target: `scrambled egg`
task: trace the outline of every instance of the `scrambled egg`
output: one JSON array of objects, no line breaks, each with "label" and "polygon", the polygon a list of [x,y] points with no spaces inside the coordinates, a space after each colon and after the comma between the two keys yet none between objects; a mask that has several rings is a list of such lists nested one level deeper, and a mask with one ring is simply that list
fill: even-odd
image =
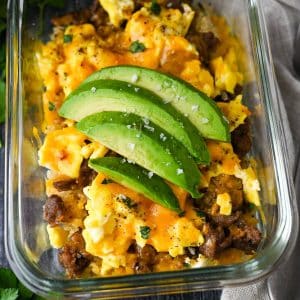
[{"label": "scrambled egg", "polygon": [[221,110],[228,121],[229,121],[230,131],[231,132],[235,129],[240,125],[244,123],[247,117],[251,114],[249,110],[246,106],[242,104],[242,95],[238,95],[235,99],[227,103],[221,103],[223,102],[218,103],[218,105]]},{"label": "scrambled egg", "polygon": [[216,202],[220,207],[220,214],[223,215],[231,215],[232,209],[231,197],[230,196],[228,193],[222,193],[224,194],[219,194],[218,193]]},{"label": "scrambled egg", "polygon": [[211,67],[214,73],[215,79],[215,85],[217,89],[227,91],[233,94],[235,86],[238,84],[242,85],[243,81],[243,77],[241,73],[240,73],[238,69],[236,53],[234,49],[231,47],[224,57],[217,57],[211,61]]},{"label": "scrambled egg", "polygon": [[[57,112],[64,99],[91,73],[104,67],[122,64],[132,64],[161,70],[180,77],[208,95],[214,97],[224,90],[232,94],[238,84],[242,85],[244,80],[241,70],[239,58],[243,50],[236,38],[231,34],[224,19],[214,16],[210,18],[220,42],[215,52],[211,54],[210,69],[201,64],[196,47],[185,38],[195,13],[186,3],[183,10],[163,8],[159,16],[152,14],[147,6],[133,13],[133,1],[100,0],[103,7],[109,14],[111,23],[117,26],[124,20],[128,20],[124,31],[112,34],[106,41],[102,39],[91,24],[75,25],[69,26],[63,31],[57,31],[54,39],[43,46],[38,56],[41,73],[46,88],[43,97],[43,104],[45,113],[44,130],[47,135],[39,152],[39,163],[50,170],[47,186],[47,195],[57,192],[52,183],[59,178],[78,178],[81,165],[84,159],[104,156],[109,150],[98,142],[85,143],[86,137],[75,129],[71,121],[61,119]],[[62,247],[71,233],[81,228],[88,252],[101,259],[101,264],[92,263],[91,268],[94,273],[104,275],[113,274],[116,269],[127,274],[131,272],[132,256],[126,251],[134,239],[141,248],[146,244],[152,245],[158,252],[167,252],[173,257],[184,254],[184,247],[201,245],[204,241],[201,231],[203,220],[197,216],[191,202],[187,200],[187,193],[178,187],[171,186],[185,212],[184,218],[152,202],[140,195],[115,183],[103,184],[104,174],[99,174],[90,186],[85,188],[84,192],[76,206],[70,197],[66,204],[73,215],[69,220],[71,227],[47,227],[51,245],[56,248]],[[242,170],[239,158],[233,151],[231,144],[208,141],[207,143],[212,159],[211,167],[203,172],[202,187],[208,186],[210,178],[222,174],[231,174],[242,179],[246,200],[259,206],[259,183],[252,166]],[[218,104],[229,122],[231,131],[243,123],[250,114],[249,110],[242,104],[242,96],[238,95],[232,102]],[[218,196],[217,201],[221,214],[230,215],[232,208],[230,195],[226,193]],[[133,41],[138,41],[144,44],[146,48],[144,52],[132,53],[128,50]],[[200,256],[195,266],[209,264]],[[73,37],[68,43],[64,43],[64,34]],[[142,235],[142,228],[150,228],[148,234]]]}]

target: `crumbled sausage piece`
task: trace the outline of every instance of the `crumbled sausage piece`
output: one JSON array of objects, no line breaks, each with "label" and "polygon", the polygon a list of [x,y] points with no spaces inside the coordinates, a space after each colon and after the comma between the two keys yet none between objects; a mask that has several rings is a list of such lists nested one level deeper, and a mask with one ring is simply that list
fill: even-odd
[{"label": "crumbled sausage piece", "polygon": [[239,125],[231,134],[231,140],[234,151],[241,159],[250,151],[252,143],[250,131],[250,124],[249,119],[246,119],[244,123],[244,124]]},{"label": "crumbled sausage piece", "polygon": [[135,247],[137,254],[137,260],[134,268],[136,273],[145,273],[152,272],[154,263],[155,263],[155,257],[157,253],[155,249],[150,245],[146,245],[142,248],[138,246]]},{"label": "crumbled sausage piece", "polygon": [[233,175],[222,174],[211,178],[208,189],[203,198],[197,201],[199,208],[209,214],[215,215],[218,213],[216,210],[217,205],[216,204],[217,195],[220,194],[227,193],[230,195],[232,206],[232,211],[234,212],[238,210],[242,207],[243,201],[243,187],[242,180]]},{"label": "crumbled sausage piece", "polygon": [[164,4],[165,7],[175,9],[182,9],[182,2],[184,1],[178,0],[166,0]]},{"label": "crumbled sausage piece", "polygon": [[232,214],[233,215],[226,216],[228,215],[222,215],[218,214],[214,215],[209,215],[209,219],[216,225],[219,225],[223,227],[228,227],[234,223],[238,220],[242,213],[241,211],[237,211]]},{"label": "crumbled sausage piece", "polygon": [[228,102],[234,99],[234,96],[228,92],[226,91],[221,91],[220,95],[218,95],[213,99],[217,102]]},{"label": "crumbled sausage piece", "polygon": [[139,247],[137,247],[137,251],[138,255],[145,263],[150,264],[154,264],[154,260],[157,252],[156,251],[151,245],[145,245],[143,248]]},{"label": "crumbled sausage piece", "polygon": [[144,0],[135,0],[134,3],[134,12],[135,12],[141,9],[144,5],[146,1]]},{"label": "crumbled sausage piece", "polygon": [[59,192],[63,191],[67,191],[76,189],[77,184],[75,179],[68,179],[70,180],[65,180],[55,181],[53,184],[53,185]]},{"label": "crumbled sausage piece", "polygon": [[87,253],[84,249],[84,241],[82,236],[80,232],[75,232],[71,237],[68,243],[63,247],[59,251],[59,261],[66,270],[68,275],[72,278],[78,276],[89,264],[91,260],[91,255]]},{"label": "crumbled sausage piece", "polygon": [[134,266],[135,273],[139,274],[148,273],[152,272],[152,266],[150,266],[144,263],[143,261],[137,260],[137,261]]},{"label": "crumbled sausage piece", "polygon": [[230,235],[226,232],[224,230],[221,226],[216,226],[218,227],[214,228],[211,225],[207,223],[203,227],[203,233],[205,240],[204,244],[199,247],[199,249],[200,253],[209,258],[214,258],[218,252],[227,248],[231,246],[232,240]]},{"label": "crumbled sausage piece", "polygon": [[174,257],[173,258],[170,254],[163,252],[159,252],[155,257],[155,263],[154,268],[158,269],[159,270],[178,270],[183,268],[184,262],[184,256],[182,255]]},{"label": "crumbled sausage piece", "polygon": [[239,95],[243,93],[243,86],[239,84],[237,84],[234,89],[234,96],[235,96]]},{"label": "crumbled sausage piece", "polygon": [[243,184],[241,179],[236,177],[233,175],[222,174],[215,177],[212,177],[210,183],[209,190],[213,191],[217,194],[229,193],[231,200],[232,206],[232,210],[235,211],[241,207],[243,203]]},{"label": "crumbled sausage piece", "polygon": [[219,43],[219,39],[215,36],[213,32],[198,32],[191,29],[187,35],[186,37],[188,41],[190,41],[196,48],[199,54],[200,59],[204,64],[208,66],[209,62],[209,55],[218,44]]},{"label": "crumbled sausage piece", "polygon": [[84,160],[81,165],[80,170],[80,172],[78,180],[78,184],[79,188],[82,188],[91,184],[91,183],[95,178],[97,176],[97,172],[96,172],[88,166],[88,160]]},{"label": "crumbled sausage piece", "polygon": [[234,247],[244,251],[247,253],[252,253],[257,250],[258,247],[261,241],[262,237],[260,232],[255,226],[242,223],[243,224],[233,225],[230,229],[232,238],[233,246]]},{"label": "crumbled sausage piece", "polygon": [[215,97],[214,100],[218,102],[228,102],[235,99],[238,95],[242,94],[243,88],[241,85],[238,84],[235,86],[234,93],[229,93],[228,91],[224,91],[224,90],[220,92],[220,94]]},{"label": "crumbled sausage piece", "polygon": [[65,213],[65,207],[62,198],[56,195],[51,195],[51,196],[47,198],[46,202],[43,208],[43,216],[44,220],[48,222],[51,226],[54,226],[59,224],[63,221]]}]

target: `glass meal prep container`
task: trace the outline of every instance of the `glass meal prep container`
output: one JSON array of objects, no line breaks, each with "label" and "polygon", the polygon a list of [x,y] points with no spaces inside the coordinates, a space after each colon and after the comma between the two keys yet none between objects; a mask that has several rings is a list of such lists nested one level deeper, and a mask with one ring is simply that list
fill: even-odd
[{"label": "glass meal prep container", "polygon": [[38,68],[30,50],[30,44],[39,36],[42,25],[45,42],[51,33],[50,20],[52,16],[85,7],[90,1],[70,1],[68,7],[58,9],[50,8],[45,11],[41,26],[37,26],[38,11],[28,6],[28,1],[10,0],[9,5],[7,100],[5,194],[5,220],[6,252],[10,265],[20,280],[29,288],[38,294],[48,298],[103,298],[107,299],[143,295],[177,293],[235,286],[251,283],[268,276],[280,262],[288,258],[297,236],[298,222],[297,210],[287,154],[287,149],[279,107],[279,95],[273,71],[268,39],[260,1],[256,0],[239,0],[233,1],[215,0],[209,1],[216,12],[226,18],[231,29],[242,42],[247,50],[248,60],[245,72],[252,81],[244,86],[243,95],[244,101],[252,112],[251,120],[253,143],[251,155],[257,160],[257,172],[261,187],[260,195],[262,206],[259,227],[263,235],[263,239],[255,257],[247,262],[231,265],[197,268],[178,271],[133,275],[80,279],[66,279],[57,259],[56,250],[50,248],[46,230],[46,224],[43,219],[42,210],[45,198],[44,181],[46,170],[38,165],[38,139],[33,137],[32,127],[40,128],[42,123],[41,100],[42,92],[37,79],[34,97],[28,97],[28,81],[26,77],[26,68]]}]

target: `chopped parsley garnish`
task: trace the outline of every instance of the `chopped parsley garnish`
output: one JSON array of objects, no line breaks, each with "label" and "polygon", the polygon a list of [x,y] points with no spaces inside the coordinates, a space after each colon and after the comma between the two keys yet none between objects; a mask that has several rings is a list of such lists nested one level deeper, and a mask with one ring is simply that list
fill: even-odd
[{"label": "chopped parsley garnish", "polygon": [[105,178],[102,182],[102,184],[106,184],[113,183],[113,180],[109,179],[110,178]]},{"label": "chopped parsley garnish", "polygon": [[144,44],[138,41],[135,41],[131,43],[130,47],[130,51],[133,53],[144,52],[146,48]]},{"label": "chopped parsley garnish", "polygon": [[54,111],[56,108],[55,104],[50,101],[49,100],[48,107],[49,111]]},{"label": "chopped parsley garnish", "polygon": [[72,42],[73,38],[73,35],[67,34],[66,33],[63,37],[63,41],[64,43],[68,43]]},{"label": "chopped parsley garnish", "polygon": [[197,216],[201,218],[206,218],[206,214],[202,211],[196,211]]},{"label": "chopped parsley garnish", "polygon": [[148,239],[150,235],[151,230],[150,227],[146,226],[140,226],[140,233],[142,238],[144,239]]},{"label": "chopped parsley garnish", "polygon": [[153,14],[158,15],[159,15],[161,11],[161,7],[160,6],[157,2],[156,0],[152,0],[152,1],[150,9]]},{"label": "chopped parsley garnish", "polygon": [[250,210],[255,210],[256,209],[256,205],[252,203],[249,203],[249,206]]},{"label": "chopped parsley garnish", "polygon": [[134,208],[137,206],[137,202],[136,204],[133,200],[126,196],[122,194],[118,195],[117,199],[124,203],[129,209]]}]

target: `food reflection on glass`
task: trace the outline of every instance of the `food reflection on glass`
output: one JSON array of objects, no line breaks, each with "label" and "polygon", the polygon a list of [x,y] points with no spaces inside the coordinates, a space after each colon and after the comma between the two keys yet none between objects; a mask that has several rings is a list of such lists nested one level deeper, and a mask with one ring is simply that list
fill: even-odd
[{"label": "food reflection on glass", "polygon": [[54,26],[52,39],[43,45],[37,57],[44,86],[43,101],[45,138],[39,152],[39,164],[48,169],[46,181],[47,200],[44,206],[44,216],[51,245],[58,250],[59,261],[69,277],[103,276],[155,272],[242,262],[254,257],[263,236],[257,227],[257,213],[260,207],[259,184],[255,171],[255,160],[248,155],[251,145],[251,111],[243,104],[242,90],[246,80],[241,66],[245,57],[243,46],[231,32],[224,18],[213,13],[209,7],[196,7],[180,1],[112,1],[101,0],[88,9],[52,19]]}]

